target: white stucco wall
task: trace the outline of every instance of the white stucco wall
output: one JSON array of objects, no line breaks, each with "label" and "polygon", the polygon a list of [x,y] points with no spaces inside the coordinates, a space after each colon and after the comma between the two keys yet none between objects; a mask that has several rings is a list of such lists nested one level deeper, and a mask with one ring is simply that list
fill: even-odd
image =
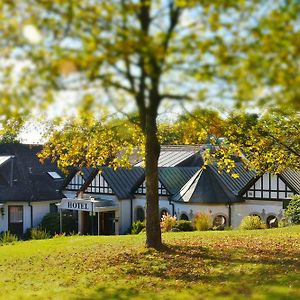
[{"label": "white stucco wall", "polygon": [[194,203],[196,204],[186,203],[174,203],[175,205],[175,212],[177,216],[178,220],[182,214],[184,214],[188,216],[189,220],[193,221],[193,219],[197,213],[205,213],[210,214],[213,218],[218,215],[223,215],[226,219],[227,225],[229,220],[228,217],[228,206],[224,204],[202,204]]},{"label": "white stucco wall", "polygon": [[[238,228],[243,217],[253,214],[257,214],[261,216],[264,222],[265,222],[269,215],[276,216],[280,219],[283,213],[282,202],[280,201],[252,200],[246,200],[245,202],[233,204],[231,206],[231,227]],[[219,215],[225,216],[227,225],[229,225],[229,207],[225,204],[212,204],[186,203],[172,202],[174,205],[174,209],[178,219],[179,219],[182,214],[186,214],[191,221],[197,213],[201,212],[210,214],[213,218]],[[116,218],[119,217],[118,225],[120,234],[127,233],[131,225],[131,199],[122,200],[118,200],[115,195],[101,195],[101,198],[112,200],[119,206],[119,216],[116,215]],[[146,213],[146,199],[144,195],[136,195],[136,198],[132,199],[132,213],[133,221],[136,221],[136,211],[140,206]],[[171,215],[173,209],[169,202],[168,197],[161,196],[159,203],[160,211],[165,208]],[[44,213],[42,207],[36,206],[36,221]],[[93,196],[90,194],[84,194],[85,197]],[[118,231],[116,227],[116,234]]]},{"label": "white stucco wall", "polygon": [[[283,214],[282,202],[280,201],[247,200],[245,202],[241,203],[232,204],[231,209],[231,226],[235,228],[239,227],[241,221],[243,217],[253,214],[257,214],[261,216],[265,223],[269,215],[276,216],[280,219]],[[179,219],[182,213],[188,216],[189,220],[193,220],[194,216],[198,213],[201,212],[210,214],[213,218],[218,215],[222,215],[226,217],[227,225],[229,224],[229,209],[228,205],[224,204],[197,204],[172,202],[174,205],[175,213]],[[136,209],[139,207],[146,208],[146,201],[144,196],[138,196],[140,197],[133,200],[133,215],[135,221],[136,219]],[[172,214],[172,206],[170,205],[168,200],[161,197],[159,204],[160,210],[166,209]]]},{"label": "white stucco wall", "polygon": [[[133,221],[137,220],[136,219],[136,211],[138,207],[140,207],[144,209],[144,210],[146,214],[146,197],[143,195],[136,195],[136,197],[137,198],[133,199]],[[161,196],[160,199],[159,203],[159,207],[160,211],[164,209],[165,210],[167,210],[171,215],[172,213],[172,207],[169,203],[169,200],[165,197]]]},{"label": "white stucco wall", "polygon": [[283,209],[282,202],[280,201],[274,201],[252,200],[246,200],[245,202],[232,205],[232,225],[234,228],[239,227],[241,221],[244,217],[249,215],[256,214],[260,216],[265,223],[269,215],[277,216],[280,220],[283,214]]},{"label": "white stucco wall", "polygon": [[[5,203],[3,207],[4,209],[4,213],[3,217],[0,213],[0,232],[9,230],[8,229],[8,205],[11,206],[17,205],[18,206],[23,206],[23,232],[25,232],[31,225],[31,214],[30,207],[27,202],[8,202],[10,203]],[[41,202],[31,202],[31,204],[33,208],[33,227],[35,227],[39,225],[44,215],[50,212],[50,203],[55,203],[58,201],[45,201]]]},{"label": "white stucco wall", "polygon": [[119,214],[120,212],[119,219],[119,229],[120,234],[123,234],[128,232],[131,226],[131,200],[129,199],[125,200],[120,200],[119,203]]}]

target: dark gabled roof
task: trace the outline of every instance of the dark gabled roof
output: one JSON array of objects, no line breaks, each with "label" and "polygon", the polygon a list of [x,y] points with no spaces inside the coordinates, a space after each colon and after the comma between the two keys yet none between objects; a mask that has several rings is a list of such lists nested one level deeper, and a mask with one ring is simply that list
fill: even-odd
[{"label": "dark gabled roof", "polygon": [[80,174],[81,173],[84,180],[86,181],[91,177],[89,176],[93,176],[93,175],[98,173],[98,169],[97,168],[89,167],[84,167],[80,170]]},{"label": "dark gabled roof", "polygon": [[287,170],[285,171],[279,175],[288,186],[295,192],[299,194],[300,194],[300,171],[292,170]]},{"label": "dark gabled roof", "polygon": [[192,167],[160,167],[158,171],[159,171],[159,180],[163,185],[169,192],[170,194],[174,194],[186,184],[197,171],[200,168]]},{"label": "dark gabled roof", "polygon": [[211,168],[207,167],[206,169],[202,169],[198,170],[192,178],[182,187],[178,193],[171,197],[171,201],[175,201],[193,203],[232,203],[240,201],[240,198],[235,195],[231,192],[228,189],[217,177],[215,173]]},{"label": "dark gabled roof", "polygon": [[[30,201],[57,200],[62,198],[63,196],[60,191],[63,183],[64,177],[63,173],[59,170],[57,166],[49,160],[45,160],[43,164],[40,162],[36,154],[42,150],[42,146],[38,145],[29,145],[13,143],[11,144],[0,144],[0,156],[14,156],[4,165],[0,167],[0,176],[2,180],[0,182],[0,202],[15,201]],[[61,178],[53,179],[48,172],[55,172],[60,175]]]},{"label": "dark gabled roof", "polygon": [[[225,170],[220,171],[217,164],[209,165],[209,168],[211,168],[217,177],[219,181],[221,181],[223,185],[227,187],[234,195],[242,195],[244,192],[255,179],[256,172],[245,168],[244,164],[240,162],[236,162],[235,166],[230,172],[226,172]],[[239,175],[239,178],[235,178],[231,175],[234,173]]]},{"label": "dark gabled roof", "polygon": [[[199,167],[203,165],[203,160],[200,151],[202,146],[186,145],[170,145],[164,146],[164,144],[161,148],[158,164],[159,167],[169,167],[182,166],[180,167],[187,166],[185,167],[197,166]],[[134,166],[143,166],[143,162],[141,161]]]},{"label": "dark gabled roof", "polygon": [[131,169],[122,168],[118,168],[117,170],[107,167],[102,167],[104,168],[100,168],[103,177],[119,199],[129,199],[133,197],[132,191],[136,189],[142,181],[143,175],[144,177],[144,172],[143,168],[139,167],[135,167]]},{"label": "dark gabled roof", "polygon": [[80,191],[86,189],[87,187],[98,173],[98,169],[97,168],[89,167],[82,167],[81,169],[77,167],[70,167],[69,170],[68,174],[65,178],[63,183],[62,188],[63,189],[67,188],[68,184],[72,181],[73,177],[76,176],[77,173],[80,173],[85,183],[78,191]]},{"label": "dark gabled roof", "polygon": [[78,168],[74,167],[70,167],[69,169],[68,167],[68,172],[66,177],[65,177],[62,185],[62,189],[65,189],[71,181],[76,174],[77,174],[78,170]]}]

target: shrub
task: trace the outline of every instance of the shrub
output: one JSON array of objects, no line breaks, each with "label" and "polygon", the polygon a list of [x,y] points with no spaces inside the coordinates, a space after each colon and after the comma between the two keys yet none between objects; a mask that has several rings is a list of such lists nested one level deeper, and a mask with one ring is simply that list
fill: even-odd
[{"label": "shrub", "polygon": [[285,216],[289,217],[291,223],[294,224],[300,224],[300,195],[297,195],[293,196],[291,201],[289,203],[287,208],[285,212]]},{"label": "shrub", "polygon": [[139,234],[144,228],[145,230],[145,222],[142,222],[138,220],[136,221],[132,224],[131,234]]},{"label": "shrub", "polygon": [[41,228],[32,228],[30,231],[30,238],[34,240],[47,239],[51,238],[50,237],[50,234],[45,230]]},{"label": "shrub", "polygon": [[138,233],[141,234],[145,234],[146,232],[146,228],[144,228]]},{"label": "shrub", "polygon": [[240,225],[240,228],[244,230],[250,230],[261,229],[266,228],[266,225],[263,223],[262,222],[259,216],[247,216],[243,218]]},{"label": "shrub", "polygon": [[64,233],[59,234],[61,233],[57,234],[56,234],[52,237],[55,238],[62,238],[66,236],[66,234]]},{"label": "shrub", "polygon": [[169,231],[175,226],[176,222],[176,216],[171,216],[171,215],[167,213],[162,216],[160,224],[163,232],[167,232]]},{"label": "shrub", "polygon": [[284,219],[283,217],[280,221],[279,219],[278,226],[280,228],[286,227],[290,225],[289,219],[284,217]]},{"label": "shrub", "polygon": [[10,231],[6,231],[2,233],[0,237],[0,241],[2,244],[6,244],[18,241],[18,237],[15,235],[10,233]]},{"label": "shrub", "polygon": [[210,214],[204,213],[197,213],[194,219],[194,227],[199,231],[205,231],[211,229],[213,224],[212,218]]},{"label": "shrub", "polygon": [[193,231],[192,221],[191,223],[191,221],[183,220],[178,220],[173,227],[173,228],[177,228],[180,231]]},{"label": "shrub", "polygon": [[[60,232],[60,217],[59,213],[49,213],[44,216],[40,225],[40,227],[50,234],[52,236]],[[77,218],[72,215],[73,214],[67,213],[63,213],[62,218],[62,222],[63,232],[69,234],[73,232],[77,231]]]}]

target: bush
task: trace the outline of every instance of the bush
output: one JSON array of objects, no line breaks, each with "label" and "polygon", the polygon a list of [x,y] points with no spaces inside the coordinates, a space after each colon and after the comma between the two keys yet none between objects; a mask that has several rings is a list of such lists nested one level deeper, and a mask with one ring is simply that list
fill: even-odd
[{"label": "bush", "polygon": [[290,225],[289,219],[284,217],[284,219],[283,217],[280,221],[279,219],[278,226],[280,228],[286,227]]},{"label": "bush", "polygon": [[294,224],[300,224],[300,195],[297,195],[293,196],[291,201],[289,203],[287,208],[285,212],[285,216],[289,217],[291,223]]},{"label": "bush", "polygon": [[169,231],[175,226],[176,222],[176,216],[171,216],[171,215],[167,213],[162,216],[160,224],[163,232],[167,232]]},{"label": "bush", "polygon": [[205,231],[211,229],[213,224],[212,218],[210,214],[204,213],[197,213],[194,219],[194,227],[199,231]]},{"label": "bush", "polygon": [[144,228],[145,230],[145,222],[142,222],[138,220],[139,221],[135,221],[132,225],[131,234],[139,234]]},{"label": "bush", "polygon": [[244,230],[250,230],[261,229],[266,228],[266,225],[263,223],[262,222],[259,216],[247,216],[243,218],[240,225],[240,228]]},{"label": "bush", "polygon": [[2,244],[6,244],[18,241],[18,237],[15,235],[10,233],[10,231],[6,231],[2,233],[0,237],[0,241]]},{"label": "bush", "polygon": [[[60,232],[60,217],[59,213],[49,213],[44,216],[40,225],[41,229],[45,230],[47,232],[52,236]],[[77,231],[77,218],[72,215],[73,214],[67,213],[63,213],[62,218],[62,226],[63,232],[69,234],[73,232]]]},{"label": "bush", "polygon": [[176,221],[175,226],[174,224],[173,228],[177,228],[180,231],[193,231],[192,221],[191,223],[191,221],[183,220],[178,220],[180,221]]},{"label": "bush", "polygon": [[47,231],[40,228],[32,228],[30,231],[30,238],[34,240],[48,239],[50,238],[50,234]]}]

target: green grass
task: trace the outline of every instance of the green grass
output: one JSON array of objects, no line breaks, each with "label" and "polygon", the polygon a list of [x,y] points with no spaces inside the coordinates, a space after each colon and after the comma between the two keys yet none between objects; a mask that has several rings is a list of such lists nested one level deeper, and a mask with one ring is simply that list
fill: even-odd
[{"label": "green grass", "polygon": [[145,249],[143,245],[145,237],[143,234],[136,236],[113,236],[109,237],[83,236],[64,237],[47,240],[26,241],[0,247],[0,299],[150,299],[300,299],[300,225],[288,228],[251,231],[199,232],[181,233],[167,233],[162,236],[168,247],[163,253]]}]

